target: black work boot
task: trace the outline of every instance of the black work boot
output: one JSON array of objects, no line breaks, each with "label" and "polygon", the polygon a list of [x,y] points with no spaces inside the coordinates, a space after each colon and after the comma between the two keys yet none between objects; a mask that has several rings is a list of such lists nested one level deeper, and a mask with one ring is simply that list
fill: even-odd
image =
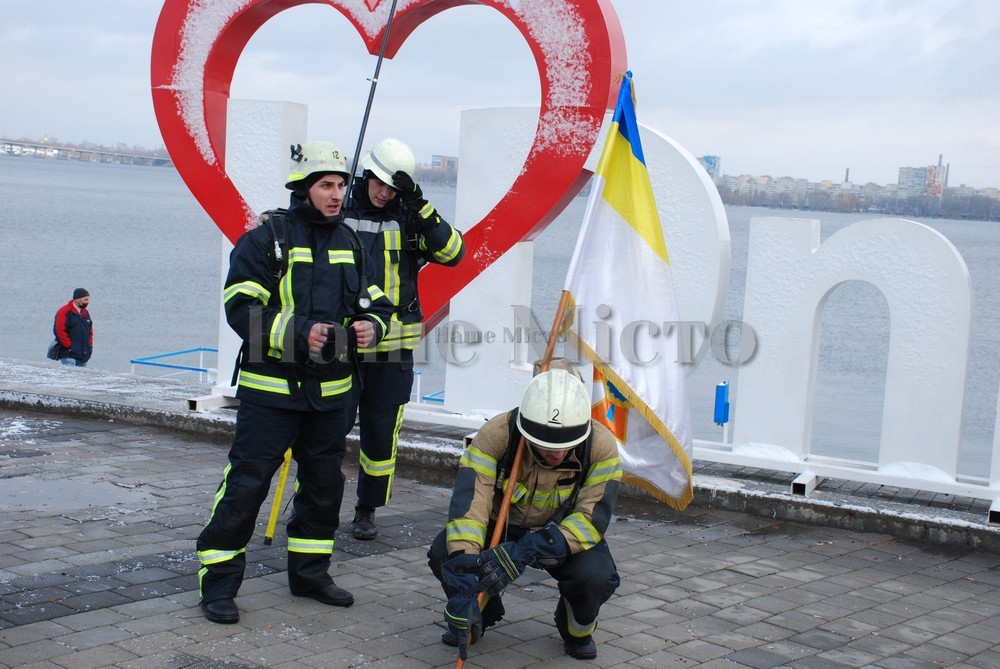
[{"label": "black work boot", "polygon": [[222,598],[207,602],[203,601],[200,604],[205,616],[209,621],[220,624],[234,624],[239,622],[239,610],[233,598]]},{"label": "black work boot", "polygon": [[595,659],[597,655],[596,644],[591,635],[581,638],[575,638],[571,640],[564,640],[564,650],[566,654],[576,659],[584,660],[585,659]]},{"label": "black work boot", "polygon": [[374,539],[378,532],[374,519],[375,509],[362,505],[358,505],[355,509],[356,513],[353,522],[353,526],[352,533],[355,539],[366,541]]},{"label": "black work boot", "polygon": [[307,597],[329,606],[348,607],[354,603],[354,598],[351,593],[339,587],[334,583],[330,583],[316,590],[301,592],[292,592],[293,595],[301,597]]},{"label": "black work boot", "polygon": [[596,644],[591,634],[583,637],[574,637],[569,632],[565,600],[560,598],[554,618],[557,629],[564,642],[564,652],[573,658],[582,660],[596,658],[597,654]]}]

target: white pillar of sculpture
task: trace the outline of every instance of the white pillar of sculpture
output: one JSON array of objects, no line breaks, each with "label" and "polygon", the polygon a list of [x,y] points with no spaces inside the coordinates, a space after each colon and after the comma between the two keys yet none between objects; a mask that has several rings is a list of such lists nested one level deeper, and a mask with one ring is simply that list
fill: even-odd
[{"label": "white pillar of sculpture", "polygon": [[[462,342],[430,342],[432,353],[445,359],[445,408],[449,411],[486,418],[517,405],[531,373],[531,355],[526,348],[504,340],[503,329],[513,330],[512,305],[530,306],[532,295],[533,243],[529,241],[517,244],[493,263],[451,300],[448,323],[442,329]],[[483,218],[507,192],[523,166],[530,150],[538,120],[538,109],[501,109],[463,110],[460,127],[459,172],[455,217],[456,224],[464,231]],[[470,341],[469,335],[479,332],[483,337],[478,341]],[[477,250],[467,249],[466,263]],[[527,364],[512,365],[511,360],[527,360]]]},{"label": "white pillar of sculpture", "polygon": [[751,222],[743,319],[756,333],[757,347],[753,358],[741,368],[733,446],[755,443],[777,445],[803,459],[809,455],[817,370],[820,312],[831,291],[843,281],[859,280],[871,283],[885,295],[890,310],[890,329],[879,463],[880,471],[895,463],[916,463],[939,470],[952,479],[957,475],[958,451],[971,330],[971,289],[968,270],[960,254],[944,236],[924,224],[900,219],[875,219],[858,222],[838,231],[821,244],[819,220],[783,218],[753,218]]},{"label": "white pillar of sculpture", "polygon": [[[284,186],[290,163],[289,145],[306,143],[307,107],[298,103],[229,99],[225,158],[226,172],[253,211],[257,212],[280,207],[287,207],[289,192]],[[230,385],[235,362],[242,341],[228,325],[221,299],[229,266],[229,255],[234,245],[222,235],[221,254],[221,276],[219,293],[219,324],[217,378],[213,393],[232,396],[236,390]]]}]

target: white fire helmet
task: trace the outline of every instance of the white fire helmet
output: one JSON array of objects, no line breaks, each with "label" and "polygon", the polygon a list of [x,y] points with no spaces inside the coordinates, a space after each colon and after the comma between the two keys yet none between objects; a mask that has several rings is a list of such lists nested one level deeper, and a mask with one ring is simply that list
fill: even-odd
[{"label": "white fire helmet", "polygon": [[342,175],[348,184],[351,176],[343,153],[338,146],[329,142],[311,142],[304,145],[292,145],[291,150],[291,160],[289,173],[285,186],[290,190],[307,190],[313,183],[304,183],[311,175],[325,173],[336,173]]},{"label": "white fire helmet", "polygon": [[519,431],[529,442],[543,448],[557,450],[569,450],[586,439],[591,432],[591,398],[582,381],[564,369],[551,369],[532,378],[523,395],[516,422]]},{"label": "white fire helmet", "polygon": [[360,160],[363,168],[370,171],[383,182],[391,186],[393,185],[393,174],[397,171],[402,171],[413,178],[416,165],[414,154],[408,145],[396,138],[388,138],[381,141]]}]

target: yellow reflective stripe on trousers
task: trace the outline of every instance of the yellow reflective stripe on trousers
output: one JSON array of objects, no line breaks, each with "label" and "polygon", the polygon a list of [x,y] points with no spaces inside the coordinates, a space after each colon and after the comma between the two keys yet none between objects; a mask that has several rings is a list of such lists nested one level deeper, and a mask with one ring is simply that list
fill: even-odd
[{"label": "yellow reflective stripe on trousers", "polygon": [[214,549],[210,550],[198,551],[197,553],[199,560],[202,565],[212,565],[228,561],[240,554],[245,552],[245,546],[244,548],[233,550],[220,550]]},{"label": "yellow reflective stripe on trousers", "polygon": [[232,468],[232,463],[227,463],[223,471],[223,481],[217,490],[214,498],[211,513],[213,517],[219,503],[223,499],[228,483],[228,477]]},{"label": "yellow reflective stripe on trousers", "polygon": [[370,476],[379,477],[390,476],[394,472],[395,466],[395,456],[385,460],[374,461],[370,459],[362,453],[359,460],[363,470]]},{"label": "yellow reflective stripe on trousers", "polygon": [[305,539],[288,537],[287,542],[287,551],[295,553],[318,554],[332,554],[334,546],[334,540]]},{"label": "yellow reflective stripe on trousers", "polygon": [[403,415],[403,408],[401,405],[398,410],[392,437],[391,457],[384,460],[371,460],[362,450],[360,454],[359,461],[366,474],[375,477],[381,477],[392,476],[395,469],[398,441],[398,436],[401,428]]},{"label": "yellow reflective stripe on trousers", "polygon": [[290,395],[288,380],[280,377],[273,377],[241,370],[239,378],[239,386],[261,391],[285,395]]},{"label": "yellow reflective stripe on trousers", "polygon": [[[198,558],[202,565],[207,565],[216,564],[230,560],[240,554],[245,552],[245,547],[240,549],[213,549],[197,551]],[[212,510],[212,516],[214,516],[218,505],[224,496],[228,483],[228,477],[231,471],[232,467],[231,463],[224,468],[223,475],[223,481],[216,493],[213,501]]]},{"label": "yellow reflective stripe on trousers", "polygon": [[486,529],[486,525],[470,519],[464,518],[460,518],[446,523],[446,539],[448,542],[459,541],[471,542],[481,546],[485,546]]},{"label": "yellow reflective stripe on trousers", "polygon": [[567,630],[571,636],[578,638],[582,638],[593,634],[596,630],[597,621],[585,626],[576,621],[568,600],[563,600],[566,611],[567,623]]}]

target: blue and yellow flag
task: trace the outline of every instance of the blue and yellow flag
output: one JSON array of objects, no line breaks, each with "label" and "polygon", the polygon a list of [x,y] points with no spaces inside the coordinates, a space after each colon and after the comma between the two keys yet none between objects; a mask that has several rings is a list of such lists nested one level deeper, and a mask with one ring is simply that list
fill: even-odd
[{"label": "blue and yellow flag", "polygon": [[626,481],[638,485],[677,509],[684,509],[693,497],[692,472],[692,434],[686,372],[681,363],[679,328],[668,325],[679,321],[669,258],[640,141],[630,71],[622,77],[617,104],[594,178],[585,218],[564,288],[571,295],[572,318],[565,333],[595,369],[594,415],[611,428],[618,440]]}]

